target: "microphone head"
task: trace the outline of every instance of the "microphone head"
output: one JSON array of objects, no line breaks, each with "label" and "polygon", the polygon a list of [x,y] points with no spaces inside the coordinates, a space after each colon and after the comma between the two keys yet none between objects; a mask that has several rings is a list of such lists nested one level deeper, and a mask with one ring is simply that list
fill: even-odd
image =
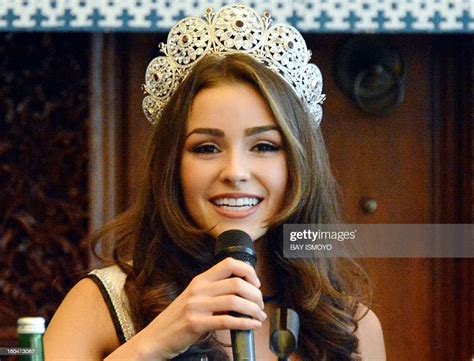
[{"label": "microphone head", "polygon": [[217,237],[215,245],[215,256],[218,262],[228,257],[243,261],[255,268],[256,260],[256,253],[253,244],[253,242],[249,235],[245,232],[240,230],[232,229],[233,230],[228,230],[222,233]]}]

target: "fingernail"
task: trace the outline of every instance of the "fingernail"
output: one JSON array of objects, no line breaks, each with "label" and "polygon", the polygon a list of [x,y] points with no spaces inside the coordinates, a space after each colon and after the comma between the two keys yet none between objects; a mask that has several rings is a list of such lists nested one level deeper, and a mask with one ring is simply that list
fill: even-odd
[{"label": "fingernail", "polygon": [[261,311],[261,317],[262,321],[266,319],[267,317],[266,313],[263,311]]}]

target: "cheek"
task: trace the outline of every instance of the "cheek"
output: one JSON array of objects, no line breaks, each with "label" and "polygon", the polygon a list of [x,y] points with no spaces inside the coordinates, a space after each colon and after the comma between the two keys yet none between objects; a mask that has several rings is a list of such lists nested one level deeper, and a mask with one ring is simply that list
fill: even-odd
[{"label": "cheek", "polygon": [[191,175],[195,174],[196,168],[195,164],[191,161],[184,155],[181,162],[180,175],[180,180],[183,193],[184,201],[189,210],[189,205],[193,203],[194,199],[193,199],[199,192],[200,185],[199,183],[200,177],[194,177]]},{"label": "cheek", "polygon": [[267,189],[272,193],[274,197],[274,201],[281,205],[283,202],[286,192],[288,184],[288,168],[287,164],[286,157],[282,156],[282,158],[278,160],[278,162],[271,167],[264,171],[267,187]]},{"label": "cheek", "polygon": [[288,184],[288,170],[286,162],[285,163],[284,169],[280,172],[278,179],[280,179],[280,181],[275,185],[276,187],[279,191],[279,197],[280,205],[283,203],[285,196],[287,192]]},{"label": "cheek", "polygon": [[203,199],[209,191],[210,184],[212,183],[212,173],[208,166],[204,163],[190,157],[183,156],[181,163],[180,178],[185,203],[189,211],[192,211],[197,202]]}]

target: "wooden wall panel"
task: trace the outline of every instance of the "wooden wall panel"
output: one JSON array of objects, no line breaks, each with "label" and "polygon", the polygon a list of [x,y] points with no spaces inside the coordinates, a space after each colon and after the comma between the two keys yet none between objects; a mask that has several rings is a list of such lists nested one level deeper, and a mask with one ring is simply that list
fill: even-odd
[{"label": "wooden wall panel", "polygon": [[[326,75],[325,90],[327,94],[326,111],[322,127],[334,172],[341,186],[345,213],[348,221],[355,224],[376,223],[432,223],[432,179],[430,115],[430,98],[419,94],[430,94],[429,68],[424,60],[429,58],[429,38],[420,37],[406,41],[405,37],[385,36],[384,40],[399,49],[408,65],[404,102],[396,109],[384,117],[365,114],[351,101],[344,96],[334,81],[334,63],[337,48],[351,38],[344,36],[321,42],[315,39],[313,52],[316,62],[321,65],[322,73]],[[433,360],[430,329],[433,275],[431,271],[432,259],[364,259],[360,260],[368,272],[374,287],[373,309],[380,319],[384,330],[388,359],[405,360]],[[378,206],[375,214],[366,214],[360,206],[365,199],[374,199]]]}]

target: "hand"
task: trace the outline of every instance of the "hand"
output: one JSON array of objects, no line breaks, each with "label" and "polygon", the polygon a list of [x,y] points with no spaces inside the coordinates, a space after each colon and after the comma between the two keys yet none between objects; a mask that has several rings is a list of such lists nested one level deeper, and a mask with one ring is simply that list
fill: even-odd
[{"label": "hand", "polygon": [[[143,340],[147,342],[146,353],[156,358],[170,359],[184,352],[207,332],[226,329],[239,330],[249,330],[261,327],[262,321],[267,318],[263,311],[264,305],[262,295],[259,288],[261,286],[254,269],[246,263],[231,258],[227,258],[205,272],[195,277],[181,294],[140,333]],[[251,316],[251,318],[233,317],[227,313],[232,311]]]}]

